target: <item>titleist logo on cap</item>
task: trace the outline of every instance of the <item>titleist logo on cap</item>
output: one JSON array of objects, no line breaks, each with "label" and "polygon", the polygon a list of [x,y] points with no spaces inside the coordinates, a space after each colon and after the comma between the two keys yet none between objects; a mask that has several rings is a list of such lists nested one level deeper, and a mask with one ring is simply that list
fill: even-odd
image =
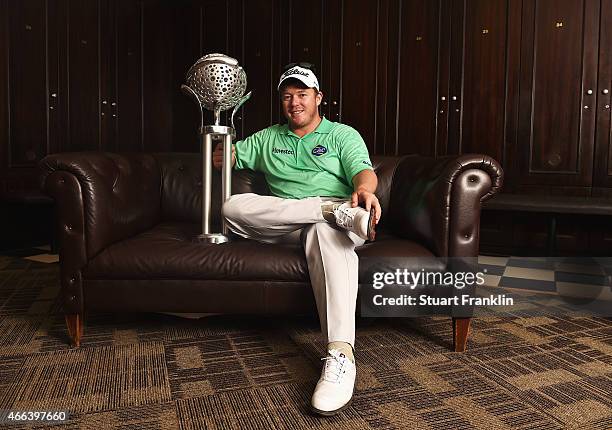
[{"label": "titleist logo on cap", "polygon": [[312,75],[308,71],[304,71],[296,67],[291,69],[290,69],[283,74],[282,78],[284,78],[290,75],[293,75],[298,74],[303,76],[307,76],[308,77]]}]

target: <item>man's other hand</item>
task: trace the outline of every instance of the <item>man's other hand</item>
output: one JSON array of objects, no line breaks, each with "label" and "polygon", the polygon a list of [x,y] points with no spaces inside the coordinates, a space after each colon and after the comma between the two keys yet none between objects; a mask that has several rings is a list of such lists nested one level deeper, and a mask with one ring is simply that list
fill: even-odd
[{"label": "man's other hand", "polygon": [[[223,142],[219,142],[216,146],[213,152],[212,157],[213,165],[216,169],[221,170],[223,166]],[[232,154],[231,167],[233,167],[235,163],[236,158],[235,157],[235,148],[232,144]]]},{"label": "man's other hand", "polygon": [[351,203],[352,207],[356,207],[361,204],[369,212],[374,206],[376,214],[376,222],[378,225],[382,212],[381,207],[378,199],[375,194],[363,189],[358,189],[352,193],[351,199]]}]

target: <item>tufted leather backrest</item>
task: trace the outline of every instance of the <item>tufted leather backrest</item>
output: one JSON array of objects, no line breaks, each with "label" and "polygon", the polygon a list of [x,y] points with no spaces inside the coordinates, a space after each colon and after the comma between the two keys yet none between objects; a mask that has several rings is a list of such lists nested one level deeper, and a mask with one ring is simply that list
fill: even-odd
[{"label": "tufted leather backrest", "polygon": [[380,227],[386,226],[389,218],[386,215],[390,206],[391,193],[393,180],[397,169],[404,157],[390,156],[372,156],[373,167],[377,175],[378,181],[378,185],[376,193],[380,203],[383,215],[380,221]]},{"label": "tufted leather backrest", "polygon": [[[201,222],[202,182],[202,166],[201,155],[196,153],[164,153],[154,155],[158,163],[161,174],[161,220],[168,221]],[[251,192],[261,194],[270,194],[262,174],[247,170],[232,171],[232,194],[245,193]],[[222,177],[220,171],[213,169],[212,180],[212,193],[211,226],[216,232],[220,230],[220,213]]]},{"label": "tufted leather backrest", "polygon": [[[162,184],[161,195],[161,214],[162,220],[169,221],[201,222],[202,180],[202,174],[201,155],[193,153],[168,153],[154,155],[160,167]],[[401,157],[372,157],[373,165],[378,176],[379,182],[377,193],[384,211],[389,204],[390,188],[394,171]],[[263,174],[247,170],[233,171],[232,178],[232,194],[245,193],[270,194]],[[211,226],[214,230],[218,230],[220,226],[221,173],[214,168],[213,175],[212,193]]]}]

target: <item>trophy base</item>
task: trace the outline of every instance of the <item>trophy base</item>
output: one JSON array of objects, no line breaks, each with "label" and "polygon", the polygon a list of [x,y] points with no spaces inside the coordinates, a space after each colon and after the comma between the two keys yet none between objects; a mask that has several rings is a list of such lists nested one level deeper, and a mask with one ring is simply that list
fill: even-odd
[{"label": "trophy base", "polygon": [[229,241],[228,237],[220,233],[210,233],[206,234],[201,234],[194,238],[194,241],[197,242],[216,244],[224,243]]}]

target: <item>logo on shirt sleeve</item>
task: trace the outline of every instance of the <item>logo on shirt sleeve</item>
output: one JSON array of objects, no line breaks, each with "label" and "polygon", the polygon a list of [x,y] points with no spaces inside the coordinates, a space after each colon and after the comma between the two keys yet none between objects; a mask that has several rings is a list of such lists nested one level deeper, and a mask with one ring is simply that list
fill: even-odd
[{"label": "logo on shirt sleeve", "polygon": [[372,167],[372,163],[368,160],[362,160],[362,163],[367,165],[371,167]]},{"label": "logo on shirt sleeve", "polygon": [[328,152],[327,148],[321,145],[318,145],[312,149],[311,153],[318,157]]}]

